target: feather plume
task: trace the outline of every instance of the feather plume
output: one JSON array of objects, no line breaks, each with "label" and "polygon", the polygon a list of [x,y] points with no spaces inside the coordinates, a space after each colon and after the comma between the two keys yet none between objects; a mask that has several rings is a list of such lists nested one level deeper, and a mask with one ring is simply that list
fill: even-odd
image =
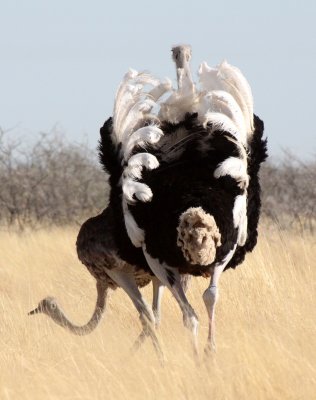
[{"label": "feather plume", "polygon": [[123,180],[122,187],[123,193],[127,203],[132,204],[136,201],[134,197],[143,202],[147,202],[151,200],[153,195],[151,189],[145,184],[140,182],[136,182],[134,179],[128,178],[127,177]]},{"label": "feather plume", "polygon": [[147,143],[152,145],[158,142],[163,135],[162,130],[156,126],[146,126],[141,128],[136,131],[129,137],[124,146],[123,144],[124,160],[128,160],[133,150],[136,146],[142,148],[146,146]]},{"label": "feather plume", "polygon": [[241,188],[244,189],[248,187],[249,178],[247,172],[247,164],[242,159],[235,157],[229,157],[219,164],[214,172],[214,177],[219,178],[223,176],[228,175],[235,179],[238,183]]},{"label": "feather plume", "polygon": [[128,162],[128,166],[131,167],[141,166],[151,170],[157,168],[159,165],[157,158],[153,155],[149,153],[137,153],[130,158]]},{"label": "feather plume", "polygon": [[222,113],[231,119],[236,127],[240,137],[241,142],[246,145],[246,134],[245,121],[241,110],[238,104],[234,98],[230,93],[223,91],[211,91],[211,111]]},{"label": "feather plume", "polygon": [[143,230],[138,226],[130,211],[126,202],[123,198],[122,203],[125,225],[127,233],[131,241],[135,247],[141,247],[144,240],[145,235]]},{"label": "feather plume", "polygon": [[225,61],[215,68],[209,67],[206,62],[202,63],[199,70],[199,80],[201,87],[201,89],[207,92],[218,91],[218,90],[227,92],[232,96],[237,103],[243,115],[246,131],[248,138],[253,132],[253,101],[251,89],[247,81],[239,69],[230,65]]},{"label": "feather plume", "polygon": [[[128,166],[124,168],[123,181],[123,185],[125,184],[125,180],[140,180],[142,176],[142,172],[143,168],[148,168],[146,169],[152,170],[158,167],[159,163],[156,157],[149,153],[138,153],[131,157],[128,162]],[[132,194],[130,197],[134,197]]]},{"label": "feather plume", "polygon": [[238,231],[237,242],[239,246],[243,246],[245,244],[247,237],[247,198],[246,191],[244,194],[236,196],[234,204],[233,212],[233,216],[234,224],[235,228],[238,228]]},{"label": "feather plume", "polygon": [[[220,64],[219,70],[222,78],[230,89],[230,92],[233,96],[235,93],[237,102],[238,100],[238,94],[243,104],[240,104],[245,116],[246,122],[248,125],[248,134],[252,133],[254,129],[253,120],[253,98],[251,89],[249,83],[241,72],[237,67],[230,65],[225,61]],[[247,106],[243,109],[242,105],[245,104]]]},{"label": "feather plume", "polygon": [[[205,129],[200,141],[202,149],[204,137],[207,149],[207,136],[218,130],[224,135],[230,134],[229,140],[235,143],[240,156],[229,157],[217,166],[214,173],[215,179],[229,174],[245,192],[236,198],[233,211],[235,223],[239,230],[238,244],[243,243],[247,236],[247,217],[245,213],[246,191],[249,180],[247,172],[247,147],[253,132],[253,101],[250,86],[238,68],[232,66],[225,61],[214,68],[208,66],[206,62],[201,63],[198,74],[199,81],[197,85],[193,82],[189,65],[191,54],[190,46],[176,46],[173,55],[177,66],[178,88],[174,90],[170,79],[161,81],[148,73],[129,70],[125,75],[118,89],[114,106],[113,128],[111,136],[113,143],[119,151],[120,162],[122,167],[121,183],[123,193],[122,202],[126,228],[134,245],[141,246],[145,234],[137,225],[129,209],[136,201],[151,202],[153,194],[151,188],[141,181],[144,168],[151,170],[159,167],[159,160],[149,152],[153,149],[161,152],[164,162],[179,158],[194,136],[188,136],[189,129],[182,127],[165,136],[161,128],[166,124],[181,124],[185,119],[187,114],[197,113],[197,121]],[[195,138],[200,132],[194,132]],[[176,58],[180,55],[182,59]],[[145,147],[148,152],[144,152]]]},{"label": "feather plume", "polygon": [[123,147],[133,132],[136,126],[139,122],[144,120],[144,115],[149,113],[152,109],[156,103],[152,100],[148,98],[142,99],[133,105],[121,126],[122,133],[121,136],[121,140]]},{"label": "feather plume", "polygon": [[209,92],[213,90],[224,90],[224,89],[223,85],[219,76],[219,72],[218,68],[214,68],[209,66],[206,62],[202,62],[200,66],[198,72],[200,86],[203,91]]},{"label": "feather plume", "polygon": [[150,98],[155,102],[157,102],[164,94],[172,89],[172,84],[171,80],[167,78],[166,80],[162,82],[151,90],[148,94],[149,98]]},{"label": "feather plume", "polygon": [[221,113],[217,112],[209,112],[211,111],[207,112],[203,115],[203,119],[201,118],[200,117],[200,121],[205,128],[207,125],[211,125],[213,131],[217,130],[220,131],[227,132],[233,135],[238,141],[239,137],[239,133],[236,126],[232,120],[227,116]]}]

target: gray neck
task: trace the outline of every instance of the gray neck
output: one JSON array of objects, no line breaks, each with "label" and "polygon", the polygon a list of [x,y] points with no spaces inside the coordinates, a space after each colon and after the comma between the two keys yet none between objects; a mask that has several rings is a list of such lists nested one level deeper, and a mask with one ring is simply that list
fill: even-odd
[{"label": "gray neck", "polygon": [[57,324],[68,330],[72,333],[79,336],[86,335],[93,331],[99,323],[103,315],[106,305],[106,300],[108,287],[105,283],[97,282],[97,299],[95,308],[92,316],[88,322],[84,325],[78,326],[72,323],[65,315],[62,310],[58,308],[54,314],[48,314]]},{"label": "gray neck", "polygon": [[173,61],[176,63],[177,77],[178,84],[179,90],[182,86],[183,80],[187,79],[185,80],[193,85],[193,83],[190,68],[190,63],[192,51],[191,52],[191,47],[188,45],[179,45],[181,46],[176,46],[172,48],[173,57]]}]

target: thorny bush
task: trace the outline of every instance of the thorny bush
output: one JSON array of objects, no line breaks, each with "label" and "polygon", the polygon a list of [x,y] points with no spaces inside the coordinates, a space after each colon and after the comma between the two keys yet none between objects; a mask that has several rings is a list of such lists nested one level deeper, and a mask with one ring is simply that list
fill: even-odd
[{"label": "thorny bush", "polygon": [[[55,132],[39,135],[37,142],[32,146],[26,146],[22,141],[10,139],[9,135],[0,129],[0,228],[17,227],[22,230],[26,227],[38,227],[54,225],[80,224],[87,218],[97,214],[106,206],[108,198],[107,177],[97,162],[97,150],[91,150],[87,145],[70,143],[64,139],[62,135]],[[305,162],[288,153],[284,153],[279,163],[268,161],[263,165],[261,173],[262,195],[262,214],[266,222],[272,221],[277,222],[280,228],[286,229],[293,227],[314,232],[316,217],[316,160]]]}]

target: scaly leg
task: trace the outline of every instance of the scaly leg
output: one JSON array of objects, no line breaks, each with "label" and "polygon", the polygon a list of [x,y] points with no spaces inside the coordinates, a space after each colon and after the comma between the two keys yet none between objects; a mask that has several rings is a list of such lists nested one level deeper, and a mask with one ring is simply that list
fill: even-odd
[{"label": "scaly leg", "polygon": [[[163,292],[165,287],[159,280],[159,279],[154,276],[152,280],[153,288],[153,294],[152,309],[154,314],[155,322],[155,326],[156,330],[159,327],[161,319],[161,303]],[[141,346],[144,341],[146,337],[146,334],[144,330],[140,333],[140,334],[138,338],[136,340],[133,346],[133,349],[136,350]]]},{"label": "scaly leg", "polygon": [[204,352],[208,355],[213,351],[215,351],[215,308],[219,295],[218,286],[218,282],[221,274],[228,263],[232,257],[235,251],[236,245],[233,250],[231,250],[221,263],[217,263],[214,268],[209,287],[205,291],[203,295],[203,299],[208,313],[209,325],[209,330],[207,344]]},{"label": "scaly leg", "polygon": [[177,301],[180,307],[183,314],[183,318],[184,324],[190,331],[195,355],[198,353],[197,348],[197,342],[198,320],[197,315],[188,301],[181,285],[181,280],[179,272],[177,270],[170,267],[165,264],[161,264],[158,260],[151,257],[147,252],[144,245],[143,251],[148,264],[153,272],[160,281],[169,288],[172,293]]},{"label": "scaly leg", "polygon": [[155,321],[153,313],[150,307],[146,302],[138,288],[134,277],[132,273],[127,273],[122,271],[112,270],[107,269],[106,272],[114,282],[126,292],[131,299],[134,305],[139,312],[140,318],[142,324],[143,330],[137,341],[134,346],[135,349],[140,346],[144,340],[146,336],[150,336],[152,340],[155,349],[157,353],[160,360],[163,360],[163,354],[159,343],[153,327]]},{"label": "scaly leg", "polygon": [[160,324],[161,320],[161,302],[164,290],[165,287],[157,277],[153,277],[152,281],[153,287],[153,296],[152,309],[154,314],[155,320],[155,327],[158,328]]},{"label": "scaly leg", "polygon": [[[153,297],[152,308],[154,313],[155,319],[155,328],[159,328],[161,321],[161,302],[163,295],[165,287],[157,277],[153,277],[152,281],[153,287]],[[190,275],[181,275],[180,278],[180,282],[183,289],[184,293],[186,293],[190,282]]]}]

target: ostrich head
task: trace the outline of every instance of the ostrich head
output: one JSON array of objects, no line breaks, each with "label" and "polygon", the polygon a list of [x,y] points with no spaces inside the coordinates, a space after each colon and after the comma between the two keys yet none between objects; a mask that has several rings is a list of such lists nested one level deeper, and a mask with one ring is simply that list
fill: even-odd
[{"label": "ostrich head", "polygon": [[186,260],[192,264],[209,265],[215,260],[216,254],[216,248],[221,245],[221,235],[215,221],[214,217],[207,213],[200,207],[191,207],[184,212],[180,217],[179,224],[177,228],[178,233],[177,244],[181,249]]},{"label": "ostrich head", "polygon": [[192,48],[188,45],[179,45],[181,46],[176,46],[172,48],[172,56],[177,68],[184,68],[184,65],[188,63],[190,61],[192,52],[191,49]]},{"label": "ostrich head", "polygon": [[179,89],[184,87],[194,88],[193,82],[190,69],[191,51],[191,47],[188,45],[180,45],[172,48],[172,58],[175,63],[177,72],[177,77],[178,85]]},{"label": "ostrich head", "polygon": [[45,298],[39,302],[38,307],[28,313],[28,315],[32,315],[40,313],[42,313],[46,314],[55,320],[60,319],[61,310],[60,309],[57,303],[57,300],[53,297],[47,297]]},{"label": "ostrich head", "polygon": [[65,315],[59,306],[56,299],[53,297],[47,297],[40,301],[40,302],[36,308],[28,313],[28,315],[32,315],[36,314],[43,313],[50,317],[55,323],[67,329],[74,334],[79,335],[84,335],[88,334],[94,330],[100,321],[102,316],[105,309],[108,285],[107,282],[97,280],[97,299],[94,312],[92,316],[88,322],[84,325],[80,326],[73,324]]}]

